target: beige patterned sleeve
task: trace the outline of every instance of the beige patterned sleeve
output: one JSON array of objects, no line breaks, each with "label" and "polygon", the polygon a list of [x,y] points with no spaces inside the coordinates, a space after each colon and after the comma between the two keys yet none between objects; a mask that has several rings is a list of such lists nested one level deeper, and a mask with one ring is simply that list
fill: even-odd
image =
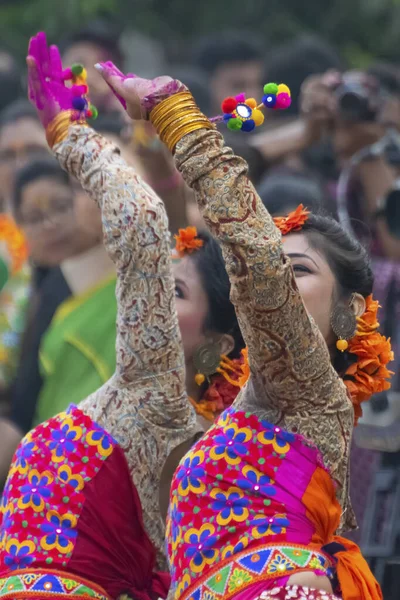
[{"label": "beige patterned sleeve", "polygon": [[348,403],[343,383],[333,369],[327,347],[317,327],[306,311],[298,291],[290,260],[284,255],[280,233],[248,178],[246,162],[225,147],[222,136],[217,131],[201,130],[188,135],[178,143],[175,155],[177,165],[187,183],[193,188],[200,209],[210,230],[221,244],[231,284],[231,298],[235,306],[242,332],[249,350],[249,357],[252,377],[246,393],[254,393],[258,400],[289,414],[317,405],[326,406],[334,397],[338,401]]},{"label": "beige patterned sleeve", "polygon": [[98,203],[102,213],[104,240],[107,251],[117,267],[118,280],[117,285],[118,316],[117,321],[117,370],[113,384],[120,388],[127,388],[131,391],[129,402],[144,405],[147,419],[153,419],[160,426],[170,421],[189,420],[190,412],[185,391],[184,360],[174,298],[175,286],[170,263],[170,238],[167,218],[163,203],[159,198],[121,157],[118,148],[88,127],[76,126],[70,128],[69,137],[54,149],[60,165],[77,178],[86,192]]}]

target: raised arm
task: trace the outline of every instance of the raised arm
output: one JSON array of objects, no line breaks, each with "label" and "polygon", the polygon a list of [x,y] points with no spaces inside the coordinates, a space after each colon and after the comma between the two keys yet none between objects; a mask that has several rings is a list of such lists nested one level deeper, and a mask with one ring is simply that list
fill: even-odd
[{"label": "raised arm", "polygon": [[177,319],[174,303],[174,282],[170,265],[170,249],[171,245],[166,214],[163,203],[158,197],[122,159],[117,148],[96,132],[86,126],[71,126],[68,137],[53,149],[62,167],[78,179],[84,189],[98,204],[102,213],[104,240],[107,251],[116,265],[118,277],[117,294],[118,303],[117,374],[123,384],[130,385],[145,377],[162,375],[178,368],[180,376],[174,378],[176,389],[180,394],[184,394],[183,356]]},{"label": "raised arm", "polygon": [[176,164],[188,184],[195,192],[199,206],[210,229],[221,244],[232,288],[231,295],[236,308],[243,335],[248,346],[252,378],[247,387],[248,395],[255,386],[258,400],[281,410],[296,412],[313,404],[327,405],[327,400],[337,397],[343,399],[346,389],[331,365],[328,349],[315,323],[310,319],[299,294],[290,262],[283,252],[281,236],[247,176],[247,164],[224,146],[223,139],[210,122],[198,109],[192,97],[180,83],[169,78],[160,78],[150,81],[121,76],[114,66],[107,63],[101,67],[104,78],[121,99],[133,119],[144,118],[150,119],[162,139],[175,155]]},{"label": "raised arm", "polygon": [[[162,426],[171,421],[178,426],[191,420],[185,391],[184,360],[174,300],[174,284],[170,261],[170,239],[167,219],[163,203],[123,160],[117,148],[87,126],[85,121],[86,111],[85,85],[69,87],[64,84],[71,75],[62,69],[57,47],[48,48],[44,33],[31,39],[28,58],[30,99],[35,105],[46,131],[48,141],[63,168],[79,180],[85,190],[98,204],[102,212],[103,228],[106,247],[117,268],[118,276],[117,288],[118,310],[117,335],[117,372],[112,384],[116,391],[129,387],[131,406],[140,405],[143,417]],[[76,114],[77,98],[82,102],[82,110]]]},{"label": "raised arm", "polygon": [[302,404],[317,403],[324,404],[328,395],[332,399],[333,386],[343,386],[332,367],[327,347],[315,323],[310,319],[298,291],[290,261],[284,254],[280,233],[261,201],[247,176],[247,164],[224,145],[223,137],[217,132],[201,130],[186,136],[176,145],[175,160],[186,181],[194,189],[199,207],[209,228],[221,244],[231,284],[231,297],[235,305],[243,335],[248,346],[251,370],[258,395],[263,392],[269,404],[274,403],[284,410],[299,409]]}]

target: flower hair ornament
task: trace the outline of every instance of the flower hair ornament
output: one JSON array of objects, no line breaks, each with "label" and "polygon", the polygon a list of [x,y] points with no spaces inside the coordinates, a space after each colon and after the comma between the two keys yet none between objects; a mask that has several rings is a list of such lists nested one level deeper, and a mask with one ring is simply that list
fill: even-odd
[{"label": "flower hair ornament", "polygon": [[289,87],[284,84],[267,83],[264,87],[264,95],[260,104],[253,98],[246,99],[245,94],[240,94],[234,97],[229,97],[223,100],[221,107],[223,114],[210,119],[212,123],[225,122],[229,130],[234,131],[239,131],[250,132],[260,125],[264,122],[264,115],[262,111],[266,108],[276,110],[286,110],[291,104],[291,95]]},{"label": "flower hair ornament", "polygon": [[[377,314],[379,304],[371,295],[365,298],[366,306],[364,313],[359,317],[355,316],[351,307],[352,297],[347,307],[339,306],[332,311],[331,320],[332,328],[338,339],[336,343],[337,350],[341,352],[347,352],[357,358],[346,370],[342,376],[352,401],[355,413],[355,425],[362,414],[361,402],[366,401],[374,394],[391,389],[389,380],[394,373],[387,368],[388,363],[394,359],[390,341],[378,331],[379,325]],[[292,232],[300,231],[311,213],[301,205],[284,217],[274,217],[274,223],[284,236]]]},{"label": "flower hair ornament", "polygon": [[28,257],[28,250],[25,238],[22,232],[17,226],[12,218],[6,214],[0,214],[0,243],[2,251],[0,257],[0,290],[4,287],[10,275],[17,273],[22,268]]},{"label": "flower hair ornament", "polygon": [[178,230],[178,234],[174,235],[174,238],[176,242],[175,247],[174,258],[181,258],[187,254],[190,254],[204,246],[204,241],[198,237],[197,228],[193,226],[189,226]]},{"label": "flower hair ornament", "polygon": [[296,231],[300,231],[307,220],[310,213],[301,203],[295,210],[291,212],[287,215],[283,217],[274,217],[273,220],[277,228],[281,231],[282,235],[285,235],[291,232]]}]

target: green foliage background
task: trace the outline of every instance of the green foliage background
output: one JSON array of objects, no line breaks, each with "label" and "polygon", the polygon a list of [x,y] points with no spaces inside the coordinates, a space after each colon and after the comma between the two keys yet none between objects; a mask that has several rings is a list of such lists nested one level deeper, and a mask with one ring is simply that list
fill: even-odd
[{"label": "green foliage background", "polygon": [[389,59],[399,63],[400,19],[400,0],[83,0],[2,0],[0,4],[0,44],[6,44],[22,58],[25,52],[27,41],[33,32],[44,29],[52,40],[56,40],[67,32],[79,29],[82,24],[99,14],[110,14],[117,22],[164,39],[181,42],[197,34],[225,28],[251,28],[262,35],[268,44],[283,42],[299,32],[316,32],[335,44],[353,66],[363,66],[372,58]]}]

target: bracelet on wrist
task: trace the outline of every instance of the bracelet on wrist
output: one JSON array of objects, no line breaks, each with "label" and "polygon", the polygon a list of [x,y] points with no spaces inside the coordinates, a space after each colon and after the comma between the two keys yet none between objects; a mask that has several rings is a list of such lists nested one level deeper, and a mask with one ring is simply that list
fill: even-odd
[{"label": "bracelet on wrist", "polygon": [[76,119],[76,110],[61,111],[49,124],[46,129],[46,137],[49,147],[52,148],[59,143],[63,141],[67,138],[70,126],[75,125],[87,126],[86,120],[83,118]]},{"label": "bracelet on wrist", "polygon": [[170,151],[173,152],[177,144],[183,137],[192,132],[201,129],[216,129],[215,125],[203,114],[197,106],[190,92],[181,92],[171,96],[163,101],[152,110],[150,114],[150,120],[158,133],[162,142],[166,144]]}]

